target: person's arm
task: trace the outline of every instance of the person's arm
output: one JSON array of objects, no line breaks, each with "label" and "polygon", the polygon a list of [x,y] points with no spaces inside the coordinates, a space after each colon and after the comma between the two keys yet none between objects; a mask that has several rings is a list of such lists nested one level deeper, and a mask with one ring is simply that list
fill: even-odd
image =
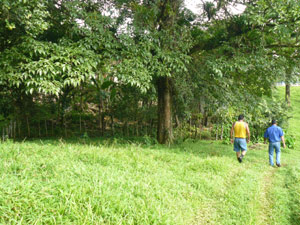
[{"label": "person's arm", "polygon": [[231,143],[233,143],[233,137],[234,127],[235,123],[233,123],[232,126],[230,134]]},{"label": "person's arm", "polygon": [[281,140],[283,143],[283,148],[287,148],[286,147],[284,136],[281,136]]},{"label": "person's arm", "polygon": [[248,138],[247,139],[247,143],[251,142],[250,141],[250,132],[248,124],[246,122],[246,130]]},{"label": "person's arm", "polygon": [[283,143],[283,148],[286,148],[284,136],[283,130],[280,128],[280,136],[281,140]]},{"label": "person's arm", "polygon": [[268,129],[267,129],[264,134],[264,144],[267,144],[268,136]]}]

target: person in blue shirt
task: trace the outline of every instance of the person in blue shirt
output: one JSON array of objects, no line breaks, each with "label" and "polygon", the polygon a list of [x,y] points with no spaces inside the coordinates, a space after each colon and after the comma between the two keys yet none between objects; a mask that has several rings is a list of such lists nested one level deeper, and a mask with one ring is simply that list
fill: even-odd
[{"label": "person in blue shirt", "polygon": [[282,130],[278,125],[277,127],[277,121],[273,119],[271,123],[273,124],[268,128],[267,129],[264,134],[264,141],[265,145],[268,138],[269,142],[269,161],[271,166],[274,166],[273,159],[273,154],[275,148],[276,156],[276,164],[279,168],[281,166],[280,161],[280,146],[281,140],[283,143],[283,148],[285,148],[286,147],[284,138],[284,134]]}]

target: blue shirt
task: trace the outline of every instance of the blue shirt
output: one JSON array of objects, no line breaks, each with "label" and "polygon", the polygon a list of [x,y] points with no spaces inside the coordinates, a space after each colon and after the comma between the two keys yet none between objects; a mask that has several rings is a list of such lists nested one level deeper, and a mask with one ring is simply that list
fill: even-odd
[{"label": "blue shirt", "polygon": [[272,127],[267,128],[267,129],[264,134],[264,138],[268,138],[270,143],[276,142],[280,142],[281,140],[281,138],[284,134],[281,128],[275,125],[270,126]]}]

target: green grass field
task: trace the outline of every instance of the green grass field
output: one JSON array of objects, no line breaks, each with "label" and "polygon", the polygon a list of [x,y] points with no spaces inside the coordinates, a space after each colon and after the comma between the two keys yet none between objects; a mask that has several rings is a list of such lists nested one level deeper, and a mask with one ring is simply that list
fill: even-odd
[{"label": "green grass field", "polygon": [[[115,142],[109,143],[102,140],[91,140],[86,143],[79,141],[43,141],[37,140],[21,143],[5,142],[0,144],[0,224],[148,224],[229,224],[249,225],[258,224],[300,224],[300,145],[293,150],[282,150],[282,168],[273,168],[268,165],[267,146],[260,144],[251,146],[243,163],[238,163],[231,146],[212,141],[188,142],[168,148],[160,145],[144,146],[137,144],[119,144]],[[293,117],[290,124],[290,130],[295,134],[300,131],[300,88],[292,88]]]},{"label": "green grass field", "polygon": [[[300,139],[300,87],[291,87],[291,106],[292,110],[290,114],[291,118],[289,122],[289,132],[290,132],[295,136],[296,136],[298,140]],[[300,150],[300,147],[297,148]],[[299,141],[298,142],[300,143]]]}]

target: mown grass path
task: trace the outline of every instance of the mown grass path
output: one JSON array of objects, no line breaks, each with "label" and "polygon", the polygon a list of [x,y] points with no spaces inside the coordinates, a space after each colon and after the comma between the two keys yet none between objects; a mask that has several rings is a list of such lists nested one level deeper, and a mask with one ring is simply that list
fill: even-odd
[{"label": "mown grass path", "polygon": [[262,186],[259,200],[261,203],[261,208],[259,211],[258,217],[257,220],[259,225],[265,225],[270,224],[271,216],[272,215],[272,211],[271,211],[273,203],[271,199],[270,198],[270,190],[272,186],[273,176],[274,178],[275,169],[268,169],[263,175]]},{"label": "mown grass path", "polygon": [[[282,168],[273,168],[269,167],[266,171],[264,177],[260,202],[264,202],[261,206],[261,211],[258,224],[292,224],[296,225],[300,224],[300,175],[299,177],[300,169],[300,147],[299,143],[300,137],[300,87],[292,87],[291,104],[291,111],[289,112],[290,116],[288,132],[294,136],[297,144],[294,149],[282,149]],[[283,100],[284,88],[280,87],[279,90],[279,94]]]},{"label": "mown grass path", "polygon": [[[282,168],[274,168],[270,167],[265,170],[262,181],[260,197],[257,201],[261,202],[257,220],[257,224],[291,224],[295,225],[300,224],[300,178],[299,174],[300,170],[300,148],[299,144],[300,136],[300,87],[292,87],[291,110],[290,115],[291,117],[289,121],[289,133],[295,136],[297,144],[294,150],[282,149]],[[279,92],[282,98],[283,96],[283,88],[279,88]]]}]

